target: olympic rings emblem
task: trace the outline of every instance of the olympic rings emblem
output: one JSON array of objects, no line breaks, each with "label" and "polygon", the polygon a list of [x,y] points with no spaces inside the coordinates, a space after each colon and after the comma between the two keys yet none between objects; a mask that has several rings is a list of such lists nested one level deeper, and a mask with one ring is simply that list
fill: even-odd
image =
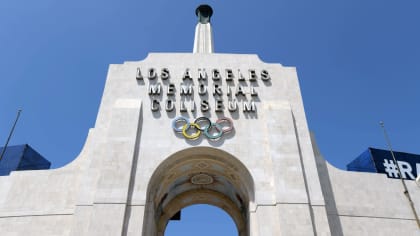
[{"label": "olympic rings emblem", "polygon": [[199,138],[203,132],[204,136],[211,140],[215,140],[219,139],[222,135],[231,131],[234,129],[232,120],[229,118],[223,117],[225,118],[219,118],[215,123],[211,122],[209,118],[205,117],[199,117],[194,120],[195,121],[190,123],[189,119],[181,116],[176,118],[172,121],[172,127],[174,131],[178,133],[182,133],[185,138],[193,140]]}]

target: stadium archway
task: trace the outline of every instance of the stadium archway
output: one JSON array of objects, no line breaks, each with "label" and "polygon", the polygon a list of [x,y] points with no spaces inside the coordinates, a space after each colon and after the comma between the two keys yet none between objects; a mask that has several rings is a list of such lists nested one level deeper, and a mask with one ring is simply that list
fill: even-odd
[{"label": "stadium archway", "polygon": [[181,210],[182,214],[177,215],[170,220],[167,225],[165,231],[164,236],[178,236],[181,232],[183,236],[194,236],[198,235],[203,236],[226,235],[238,235],[237,227],[231,216],[224,210],[214,206],[206,204],[197,204],[186,207]]},{"label": "stadium archway", "polygon": [[198,204],[207,204],[219,207],[228,213],[232,218],[236,225],[240,236],[248,236],[250,231],[249,206],[254,202],[254,183],[251,175],[247,169],[237,158],[226,152],[221,150],[209,147],[195,147],[180,151],[172,155],[162,162],[151,177],[148,187],[147,201],[143,227],[143,235],[148,236],[152,235],[163,236],[167,224],[170,218],[182,209],[188,206]]}]

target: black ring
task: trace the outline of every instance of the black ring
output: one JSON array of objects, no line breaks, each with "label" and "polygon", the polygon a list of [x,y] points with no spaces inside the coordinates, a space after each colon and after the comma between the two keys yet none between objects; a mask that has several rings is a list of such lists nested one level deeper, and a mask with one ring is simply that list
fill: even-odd
[{"label": "black ring", "polygon": [[[200,128],[198,128],[202,131],[206,130],[206,128],[211,126],[211,122],[209,118],[205,117],[199,117],[193,122],[197,124],[198,124]],[[209,124],[206,126],[202,127],[200,124],[200,122],[204,122],[205,121]]]}]

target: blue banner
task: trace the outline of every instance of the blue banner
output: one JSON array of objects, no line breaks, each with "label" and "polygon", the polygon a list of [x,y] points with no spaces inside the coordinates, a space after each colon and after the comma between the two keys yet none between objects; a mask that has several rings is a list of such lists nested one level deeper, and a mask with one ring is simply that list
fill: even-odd
[{"label": "blue banner", "polygon": [[400,178],[398,167],[400,169],[402,177],[409,180],[415,180],[420,172],[420,155],[413,154],[401,152],[394,152],[395,159],[397,160],[397,163],[394,162],[390,151],[372,148],[370,148],[365,152],[363,153],[353,161],[347,165],[347,170],[354,171],[369,172],[373,172],[386,174],[390,178]]}]

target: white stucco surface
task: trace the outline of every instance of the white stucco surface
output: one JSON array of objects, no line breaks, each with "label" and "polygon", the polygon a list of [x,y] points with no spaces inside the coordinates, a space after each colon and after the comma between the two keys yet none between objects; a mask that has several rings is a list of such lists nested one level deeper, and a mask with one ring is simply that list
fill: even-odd
[{"label": "white stucco surface", "polygon": [[[389,179],[383,175],[343,172],[325,163],[311,139],[307,123],[295,68],[261,62],[256,55],[225,54],[154,53],[143,60],[110,65],[105,88],[95,126],[90,131],[85,145],[79,156],[70,164],[60,169],[39,171],[13,172],[10,176],[0,177],[0,227],[3,235],[159,235],[159,218],[165,210],[174,209],[181,203],[170,200],[197,187],[187,180],[197,173],[205,172],[215,180],[214,184],[200,187],[216,193],[212,199],[199,195],[181,199],[193,202],[213,202],[217,200],[225,201],[227,209],[245,225],[241,235],[265,236],[272,235],[371,235],[394,235],[396,227],[407,235],[417,235],[419,232],[398,181]],[[211,141],[202,135],[197,139],[190,141],[172,129],[172,120],[180,115],[193,119],[204,116],[213,121],[224,116],[233,119],[234,131],[224,134],[219,140]],[[235,97],[240,101],[255,101],[256,112],[244,112],[241,107],[235,112],[228,111],[226,102]],[[226,84],[252,86],[259,96],[252,96],[248,93],[243,96],[227,95]],[[222,112],[215,112],[215,97],[212,93],[214,84],[222,84],[224,107]],[[198,95],[198,69],[205,68],[209,76],[205,82],[209,93],[203,96]],[[180,112],[179,101],[194,101],[197,105],[195,111]],[[418,211],[420,203],[420,189],[413,183],[408,184]],[[181,83],[193,83],[193,94],[189,96],[180,96]],[[162,83],[161,95],[149,95],[149,84]],[[168,98],[175,100],[175,110],[166,112],[164,104]],[[167,95],[166,85],[173,82],[176,87],[176,96]],[[201,100],[209,100],[210,112],[201,112],[200,105]],[[226,82],[225,69],[232,69],[235,75],[233,82]],[[219,69],[222,79],[214,82],[210,74],[213,69]],[[255,82],[249,81],[248,69],[254,69],[258,77]],[[169,79],[163,81],[159,74],[165,67],[170,73]],[[152,99],[157,99],[161,107],[159,111],[152,111]],[[157,78],[149,79],[147,75],[150,68],[154,68],[158,74]],[[187,69],[191,71],[192,80],[182,79]],[[237,81],[239,69],[247,79],[243,82]],[[261,80],[263,70],[269,72],[270,80]],[[139,68],[143,79],[135,79]]]}]

